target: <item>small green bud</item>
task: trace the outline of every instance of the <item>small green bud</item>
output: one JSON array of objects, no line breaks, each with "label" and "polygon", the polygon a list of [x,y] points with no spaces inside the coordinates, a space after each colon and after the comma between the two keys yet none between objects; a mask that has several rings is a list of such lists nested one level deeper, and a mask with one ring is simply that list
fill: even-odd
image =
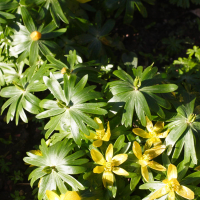
[{"label": "small green bud", "polygon": [[48,166],[46,167],[42,170],[42,171],[48,174],[50,174],[52,171],[52,167]]},{"label": "small green bud", "polygon": [[141,86],[141,82],[138,76],[134,79],[134,82],[133,83],[136,90]]},{"label": "small green bud", "polygon": [[188,123],[192,123],[193,122],[196,120],[196,114],[190,114],[188,118]]}]

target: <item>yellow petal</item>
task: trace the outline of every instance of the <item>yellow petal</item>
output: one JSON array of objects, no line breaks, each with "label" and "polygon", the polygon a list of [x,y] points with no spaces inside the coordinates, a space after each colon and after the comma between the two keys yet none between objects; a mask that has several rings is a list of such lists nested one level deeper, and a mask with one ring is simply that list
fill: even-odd
[{"label": "yellow petal", "polygon": [[168,167],[167,176],[169,180],[174,179],[172,178],[177,179],[177,170],[176,166],[175,166],[172,164],[171,163]]},{"label": "yellow petal", "polygon": [[174,191],[170,191],[168,195],[168,200],[175,200],[175,195]]},{"label": "yellow petal", "polygon": [[164,126],[164,122],[162,122],[158,121],[158,123],[157,121],[153,128],[153,131],[157,133],[159,133],[163,130]]},{"label": "yellow petal", "polygon": [[148,131],[149,132],[153,132],[153,123],[149,120],[147,116],[146,117],[147,124],[146,127]]},{"label": "yellow petal", "polygon": [[148,159],[152,159],[156,157],[161,154],[161,153],[165,151],[166,146],[164,145],[159,145],[161,146],[157,146],[153,148],[149,149],[144,152],[144,155],[146,155],[150,158]]},{"label": "yellow petal", "polygon": [[165,186],[159,189],[155,192],[149,197],[149,200],[153,200],[163,196],[169,192],[169,191],[168,187]]},{"label": "yellow petal", "polygon": [[65,195],[64,200],[81,200],[81,198],[77,192],[75,191],[67,191]]},{"label": "yellow petal", "polygon": [[132,132],[139,136],[143,138],[150,138],[150,134],[143,130],[139,128],[135,128],[131,130],[134,131]]},{"label": "yellow petal", "polygon": [[118,175],[127,176],[130,174],[125,170],[123,168],[117,167],[113,167],[112,171],[116,174]]},{"label": "yellow petal", "polygon": [[147,181],[148,183],[149,179],[149,178],[147,166],[141,166],[141,171],[142,175],[146,182]]},{"label": "yellow petal", "polygon": [[88,139],[97,139],[97,135],[92,132],[91,131],[89,136],[85,134],[83,135]]},{"label": "yellow petal", "polygon": [[200,165],[196,167],[195,170],[200,171]]},{"label": "yellow petal", "polygon": [[113,155],[113,146],[114,145],[110,144],[107,149],[106,152],[106,158],[107,162],[111,162]]},{"label": "yellow petal", "polygon": [[39,150],[31,150],[30,153],[40,156],[42,156],[42,152]]},{"label": "yellow petal", "polygon": [[99,147],[102,146],[102,140],[97,140],[93,142],[93,146],[95,147]]},{"label": "yellow petal", "polygon": [[150,168],[160,171],[166,171],[166,168],[160,164],[154,161],[148,161],[148,164],[147,164]]},{"label": "yellow petal", "polygon": [[119,154],[115,156],[112,158],[112,161],[114,166],[118,166],[125,162],[127,160],[128,156],[127,154]]},{"label": "yellow petal", "polygon": [[85,3],[90,1],[92,0],[76,0],[80,3]]},{"label": "yellow petal", "polygon": [[169,128],[168,130],[162,133],[158,134],[157,135],[158,138],[166,138],[169,132]]},{"label": "yellow petal", "polygon": [[142,152],[141,147],[138,142],[135,141],[133,144],[133,152],[138,159],[141,159],[142,157]]},{"label": "yellow petal", "polygon": [[179,195],[187,199],[194,199],[194,192],[188,188],[184,186],[181,185],[175,189],[175,192]]},{"label": "yellow petal", "polygon": [[95,117],[94,120],[99,126],[99,130],[98,128],[97,131],[104,131],[104,127],[102,121],[97,117]]},{"label": "yellow petal", "polygon": [[48,190],[46,190],[46,195],[49,200],[60,200],[60,198],[55,192]]},{"label": "yellow petal", "polygon": [[103,184],[105,188],[108,186],[112,186],[115,180],[114,174],[113,173],[108,171],[104,171],[102,178]]},{"label": "yellow petal", "polygon": [[157,146],[161,146],[162,145],[162,141],[158,138],[154,137],[153,139],[152,137],[154,147]]},{"label": "yellow petal", "polygon": [[144,149],[145,151],[151,148],[153,146],[151,145],[158,146],[162,145],[162,142],[159,138],[153,137],[152,138],[147,140],[145,144],[145,148]]},{"label": "yellow petal", "polygon": [[101,153],[96,150],[92,149],[90,153],[91,153],[92,159],[98,164],[103,165],[107,162],[106,161]]},{"label": "yellow petal", "polygon": [[60,200],[64,200],[65,196],[65,194],[61,194],[60,196]]},{"label": "yellow petal", "polygon": [[151,148],[153,144],[153,142],[152,138],[150,139],[148,139],[145,144],[144,149],[145,151]]},{"label": "yellow petal", "polygon": [[102,173],[104,170],[104,166],[97,166],[93,169],[93,173]]},{"label": "yellow petal", "polygon": [[102,139],[104,141],[109,141],[111,136],[110,128],[109,121],[107,124],[107,130],[105,134]]}]

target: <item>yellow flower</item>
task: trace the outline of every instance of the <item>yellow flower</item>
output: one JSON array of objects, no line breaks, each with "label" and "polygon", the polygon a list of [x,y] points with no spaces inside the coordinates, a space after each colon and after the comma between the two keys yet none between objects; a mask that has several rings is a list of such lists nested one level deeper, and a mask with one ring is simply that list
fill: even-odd
[{"label": "yellow flower", "polygon": [[166,131],[161,133],[164,127],[164,122],[157,122],[153,127],[153,123],[146,117],[147,125],[146,127],[149,133],[139,128],[135,128],[131,131],[137,135],[144,138],[148,138],[145,145],[145,149],[147,149],[151,148],[152,145],[157,146],[162,145],[162,140],[161,142],[160,138],[166,138],[169,132],[169,130]]},{"label": "yellow flower", "polygon": [[109,141],[111,136],[110,128],[109,123],[108,121],[107,127],[107,131],[105,132],[102,121],[99,118],[95,117],[94,120],[99,126],[99,129],[96,130],[96,134],[95,134],[91,132],[90,131],[90,136],[85,135],[85,137],[89,139],[92,139],[97,140],[93,142],[93,146],[96,147],[100,147],[102,145],[103,141]]},{"label": "yellow flower", "polygon": [[61,194],[59,197],[55,192],[48,190],[47,189],[46,194],[47,198],[50,200],[81,200],[81,198],[79,194],[75,191],[67,191],[66,194]]},{"label": "yellow flower", "polygon": [[128,157],[128,155],[126,154],[119,154],[113,157],[113,146],[114,145],[110,144],[107,149],[105,155],[106,159],[104,159],[103,155],[99,152],[96,150],[92,149],[91,152],[92,159],[98,164],[103,166],[97,166],[93,169],[93,173],[102,173],[103,171],[103,175],[102,178],[104,187],[111,186],[112,186],[115,180],[114,173],[118,175],[128,176],[129,174],[127,171],[122,168],[118,167],[120,165],[126,161]]},{"label": "yellow flower", "polygon": [[92,0],[76,0],[80,3],[86,3]]},{"label": "yellow flower", "polygon": [[159,189],[150,196],[149,199],[150,200],[156,199],[165,195],[168,194],[168,200],[175,200],[175,192],[180,196],[185,198],[188,199],[194,199],[194,192],[192,191],[188,188],[184,186],[180,185],[177,179],[177,167],[172,164],[170,164],[168,168],[167,174],[167,178],[169,178],[162,181],[165,185],[165,186]]},{"label": "yellow flower", "polygon": [[141,172],[144,179],[148,182],[149,179],[148,170],[147,166],[153,169],[160,171],[166,171],[166,168],[158,163],[154,161],[151,160],[156,157],[162,153],[165,149],[166,148],[165,145],[157,146],[153,148],[146,150],[142,156],[142,152],[141,147],[138,142],[135,141],[133,144],[133,152],[138,159],[138,164],[142,165],[141,166]]}]

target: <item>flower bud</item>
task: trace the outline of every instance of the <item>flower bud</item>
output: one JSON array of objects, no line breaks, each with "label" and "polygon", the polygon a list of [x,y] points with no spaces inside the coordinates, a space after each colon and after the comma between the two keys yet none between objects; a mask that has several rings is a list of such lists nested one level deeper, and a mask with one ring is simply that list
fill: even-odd
[{"label": "flower bud", "polygon": [[36,41],[40,39],[42,35],[40,32],[36,31],[35,31],[33,32],[32,32],[30,36],[33,41]]}]

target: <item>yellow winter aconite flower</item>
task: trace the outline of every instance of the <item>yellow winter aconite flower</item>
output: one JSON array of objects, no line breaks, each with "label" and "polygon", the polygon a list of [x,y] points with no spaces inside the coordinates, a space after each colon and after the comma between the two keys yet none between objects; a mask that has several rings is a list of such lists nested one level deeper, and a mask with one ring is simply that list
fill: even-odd
[{"label": "yellow winter aconite flower", "polygon": [[152,145],[157,146],[162,145],[162,140],[161,142],[160,138],[166,138],[169,132],[169,130],[168,130],[164,132],[160,132],[163,130],[164,126],[164,122],[156,122],[156,123],[153,127],[153,123],[146,117],[147,125],[146,127],[148,131],[148,133],[145,131],[139,128],[135,128],[131,131],[137,135],[143,138],[148,138],[145,145],[145,149],[147,149],[151,148]]},{"label": "yellow winter aconite flower", "polygon": [[153,169],[160,171],[166,171],[166,168],[158,163],[154,161],[151,160],[156,157],[162,153],[165,149],[166,148],[165,145],[157,146],[153,148],[146,150],[142,156],[142,151],[141,147],[138,142],[135,141],[133,144],[133,152],[138,159],[138,164],[142,165],[141,166],[141,172],[144,179],[148,182],[149,180],[148,170],[147,166]]},{"label": "yellow winter aconite flower", "polygon": [[89,139],[92,139],[97,140],[93,142],[93,146],[98,147],[100,147],[102,145],[103,141],[109,141],[110,139],[111,134],[110,130],[109,121],[107,124],[107,131],[105,132],[102,121],[99,118],[95,117],[94,120],[99,126],[99,129],[96,130],[96,134],[95,134],[91,132],[90,131],[90,136],[85,135],[85,137]]},{"label": "yellow winter aconite flower", "polygon": [[76,0],[80,3],[86,3],[92,0]]},{"label": "yellow winter aconite flower", "polygon": [[96,150],[92,149],[91,152],[92,159],[98,164],[103,166],[97,166],[93,169],[93,173],[102,173],[103,171],[103,175],[102,178],[104,187],[111,186],[112,186],[115,180],[114,173],[118,175],[128,176],[129,174],[127,171],[122,168],[118,167],[120,165],[126,161],[128,157],[128,155],[126,154],[119,154],[113,157],[113,146],[114,145],[110,144],[107,149],[105,155],[106,159],[104,159],[103,155],[99,152]]},{"label": "yellow winter aconite flower", "polygon": [[175,193],[179,194],[178,195],[187,199],[194,199],[194,192],[192,191],[188,188],[184,186],[180,185],[177,179],[177,167],[172,164],[170,164],[168,168],[167,174],[167,178],[169,178],[162,181],[165,185],[165,186],[159,189],[155,192],[149,197],[149,200],[153,200],[163,196],[167,194],[168,194],[168,200],[175,200]]},{"label": "yellow winter aconite flower", "polygon": [[48,190],[47,189],[46,194],[48,199],[51,200],[81,200],[81,198],[79,194],[75,191],[67,191],[66,194],[61,194],[59,197],[55,192]]}]

